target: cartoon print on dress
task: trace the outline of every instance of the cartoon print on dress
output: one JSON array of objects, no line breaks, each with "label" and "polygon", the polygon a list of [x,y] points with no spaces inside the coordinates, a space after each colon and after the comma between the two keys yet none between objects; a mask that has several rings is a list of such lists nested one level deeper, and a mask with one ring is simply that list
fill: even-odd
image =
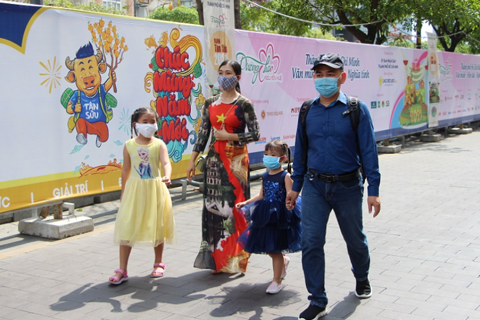
[{"label": "cartoon print on dress", "polygon": [[147,179],[154,178],[152,174],[150,165],[149,160],[149,149],[146,147],[138,147],[137,150],[138,155],[140,159],[140,164],[139,162],[138,168],[134,163],[134,167],[141,179]]}]

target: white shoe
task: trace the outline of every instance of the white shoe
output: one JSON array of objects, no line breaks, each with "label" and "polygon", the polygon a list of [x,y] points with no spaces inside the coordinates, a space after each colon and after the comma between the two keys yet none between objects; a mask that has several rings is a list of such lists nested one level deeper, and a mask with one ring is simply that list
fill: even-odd
[{"label": "white shoe", "polygon": [[286,256],[284,256],[284,269],[282,273],[281,278],[282,280],[286,277],[287,273],[287,269],[290,262],[290,259]]},{"label": "white shoe", "polygon": [[96,145],[99,149],[101,147],[102,143],[99,138],[99,136],[97,136],[96,141]]},{"label": "white shoe", "polygon": [[85,145],[87,143],[87,139],[84,134],[80,133],[78,133],[76,137],[77,142],[83,145]]},{"label": "white shoe", "polygon": [[275,294],[281,291],[285,286],[285,285],[277,283],[276,281],[272,281],[272,282],[269,286],[266,291],[266,293],[271,294]]}]

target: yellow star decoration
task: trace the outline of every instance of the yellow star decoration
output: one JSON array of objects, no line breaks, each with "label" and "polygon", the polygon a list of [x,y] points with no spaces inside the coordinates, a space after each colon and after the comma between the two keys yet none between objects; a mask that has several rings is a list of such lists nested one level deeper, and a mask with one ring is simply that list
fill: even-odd
[{"label": "yellow star decoration", "polygon": [[60,77],[60,72],[59,72],[62,67],[62,65],[56,61],[56,57],[55,55],[52,63],[49,59],[47,64],[40,61],[39,64],[48,72],[46,73],[39,73],[40,76],[45,77],[45,80],[39,85],[45,85],[45,87],[49,88],[49,93],[53,92],[52,91],[52,87],[56,88],[56,87],[62,85],[59,81]]},{"label": "yellow star decoration", "polygon": [[217,116],[217,122],[219,122],[224,123],[224,122],[226,118],[226,116],[222,113],[221,115]]}]

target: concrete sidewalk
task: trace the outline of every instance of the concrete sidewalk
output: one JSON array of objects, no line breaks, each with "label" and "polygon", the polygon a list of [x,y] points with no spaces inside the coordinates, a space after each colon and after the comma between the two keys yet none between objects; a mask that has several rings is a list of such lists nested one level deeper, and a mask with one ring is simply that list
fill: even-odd
[{"label": "concrete sidewalk", "polygon": [[[271,260],[268,256],[252,255],[246,275],[211,275],[209,271],[192,268],[201,238],[200,220],[202,201],[200,193],[192,193],[186,201],[174,200],[174,206],[179,244],[165,247],[164,260],[168,267],[164,277],[156,280],[149,278],[153,262],[153,250],[149,248],[134,248],[130,260],[128,281],[119,286],[110,286],[107,280],[118,266],[118,248],[112,243],[115,214],[119,204],[116,200],[75,211],[77,215],[89,215],[95,219],[95,230],[90,233],[56,241],[18,235],[16,222],[0,226],[0,319],[204,319],[296,319],[308,303],[301,265],[301,254],[292,254],[285,289],[277,295],[266,295],[265,291],[272,278]],[[380,216],[374,219],[365,212],[364,222],[372,254],[371,280],[374,292],[371,299],[359,300],[352,294],[355,285],[345,247],[334,216],[330,219],[326,247],[326,281],[330,312],[324,319],[470,319],[480,319],[480,132],[461,136],[451,136],[437,143],[412,143],[400,153],[380,156],[382,177],[381,192],[383,207]],[[252,183],[252,194],[258,191],[260,180]],[[174,195],[181,190],[172,189]]]}]

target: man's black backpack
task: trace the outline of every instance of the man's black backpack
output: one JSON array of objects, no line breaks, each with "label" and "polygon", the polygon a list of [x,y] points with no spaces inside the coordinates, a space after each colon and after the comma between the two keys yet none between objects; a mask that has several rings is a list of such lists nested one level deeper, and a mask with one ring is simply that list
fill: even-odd
[{"label": "man's black backpack", "polygon": [[[357,146],[357,152],[360,158],[361,167],[360,168],[364,182],[366,178],[363,169],[363,164],[360,152],[359,151],[358,129],[360,118],[360,109],[357,98],[348,96],[348,110],[344,112],[344,115],[348,114],[350,119],[351,125],[355,133]],[[308,138],[306,132],[306,118],[314,99],[304,101],[301,108],[299,118],[300,116],[300,123],[302,127],[302,135],[303,145],[302,152],[303,150],[302,159],[302,163],[306,164],[307,156],[308,142]]]}]

